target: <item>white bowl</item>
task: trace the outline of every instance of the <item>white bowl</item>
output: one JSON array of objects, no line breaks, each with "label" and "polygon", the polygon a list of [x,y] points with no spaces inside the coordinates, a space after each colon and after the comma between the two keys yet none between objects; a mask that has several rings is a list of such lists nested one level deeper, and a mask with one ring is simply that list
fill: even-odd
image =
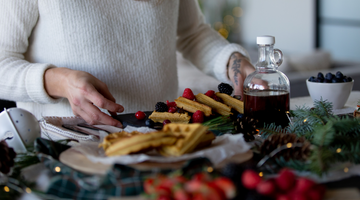
[{"label": "white bowl", "polygon": [[354,80],[351,81],[353,82],[333,83],[327,83],[311,82],[308,80],[306,80],[307,88],[311,97],[313,101],[317,100],[320,101],[322,97],[322,99],[332,103],[333,107],[333,109],[339,109],[343,108],[352,90],[353,84],[354,84]]}]

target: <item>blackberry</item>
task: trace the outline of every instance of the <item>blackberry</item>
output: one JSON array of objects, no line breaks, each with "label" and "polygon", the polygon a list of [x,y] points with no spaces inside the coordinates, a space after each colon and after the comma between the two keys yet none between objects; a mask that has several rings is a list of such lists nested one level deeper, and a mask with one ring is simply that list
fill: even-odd
[{"label": "blackberry", "polygon": [[232,94],[233,90],[232,86],[226,83],[220,83],[218,86],[218,88],[219,92],[224,93],[230,95]]},{"label": "blackberry", "polygon": [[155,106],[155,110],[158,112],[167,112],[168,111],[168,107],[166,103],[162,102],[157,102],[157,104]]}]

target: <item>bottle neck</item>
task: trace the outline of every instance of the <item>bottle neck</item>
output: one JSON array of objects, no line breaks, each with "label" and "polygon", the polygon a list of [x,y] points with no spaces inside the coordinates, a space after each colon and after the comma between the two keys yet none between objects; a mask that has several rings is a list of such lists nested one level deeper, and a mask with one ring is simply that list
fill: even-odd
[{"label": "bottle neck", "polygon": [[276,69],[274,68],[274,64],[271,60],[271,56],[275,56],[273,54],[274,45],[258,45],[258,55],[259,55],[257,64],[256,65],[257,68],[262,69]]}]

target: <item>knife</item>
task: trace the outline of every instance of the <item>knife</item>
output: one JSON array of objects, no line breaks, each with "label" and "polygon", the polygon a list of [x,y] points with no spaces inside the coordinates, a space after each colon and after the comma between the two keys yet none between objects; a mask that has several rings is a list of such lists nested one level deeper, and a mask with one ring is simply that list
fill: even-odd
[{"label": "knife", "polygon": [[97,137],[99,137],[99,136],[85,130],[80,128],[75,125],[64,124],[61,126],[67,129],[75,132],[80,133],[84,135],[93,135]]},{"label": "knife", "polygon": [[90,125],[86,123],[80,123],[76,125],[82,127],[87,128],[98,131],[101,130],[99,131],[103,131],[109,134],[110,132],[104,129],[96,127],[92,125]]}]

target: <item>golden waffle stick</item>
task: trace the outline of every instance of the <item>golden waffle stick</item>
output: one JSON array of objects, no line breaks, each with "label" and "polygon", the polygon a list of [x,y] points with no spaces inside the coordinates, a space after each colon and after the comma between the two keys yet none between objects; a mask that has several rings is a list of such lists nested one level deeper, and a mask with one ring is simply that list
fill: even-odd
[{"label": "golden waffle stick", "polygon": [[223,102],[227,105],[231,107],[240,113],[244,114],[244,102],[230,96],[224,93],[217,92],[215,95],[222,99]]},{"label": "golden waffle stick", "polygon": [[136,131],[132,131],[131,133],[123,131],[121,132],[112,133],[108,135],[104,138],[103,142],[99,144],[99,147],[103,147],[105,151],[109,146],[117,141],[118,141],[127,137],[129,137],[133,135],[143,134],[143,133]]},{"label": "golden waffle stick", "polygon": [[228,106],[222,103],[217,101],[212,98],[207,96],[207,95],[200,93],[195,96],[196,100],[197,101],[203,104],[207,105],[213,109],[216,112],[222,115],[228,115],[232,114],[231,111],[231,107]]},{"label": "golden waffle stick", "polygon": [[126,148],[120,149],[110,152],[106,151],[107,156],[126,155],[131,153],[135,153],[140,151],[147,150],[161,146],[166,145],[171,145],[175,143],[177,139],[176,137],[166,136],[168,137],[165,137],[148,141],[140,143],[135,144]]},{"label": "golden waffle stick", "polygon": [[173,123],[189,123],[191,116],[188,115],[188,113],[176,113],[162,112],[158,112],[154,111],[148,118],[155,122],[159,122],[161,123],[165,120],[169,120]]},{"label": "golden waffle stick", "polygon": [[163,129],[163,131],[169,131],[173,133],[174,135],[179,134],[183,137],[182,138],[178,138],[175,144],[176,145],[172,145],[162,146],[157,150],[163,155],[168,156],[180,156],[184,154],[188,153],[194,150],[202,140],[204,136],[207,132],[207,127],[197,123],[193,124],[166,124]]},{"label": "golden waffle stick", "polygon": [[[124,152],[124,149],[131,149],[131,151],[126,151],[129,152],[133,152],[140,151],[138,144],[147,144],[147,142],[155,140],[159,140],[165,137],[175,137],[166,132],[162,131],[156,131],[145,134],[142,134],[136,135],[119,140],[112,144],[105,150],[105,154],[109,156],[110,155],[124,155],[117,152]],[[148,146],[143,146],[143,149],[148,148],[150,147]],[[133,148],[133,146],[135,146],[138,148]],[[151,146],[154,143],[150,143]]]},{"label": "golden waffle stick", "polygon": [[201,141],[196,147],[195,149],[198,149],[209,146],[216,137],[213,133],[214,132],[208,131],[203,137]]},{"label": "golden waffle stick", "polygon": [[173,101],[175,101],[178,108],[181,108],[192,113],[194,113],[198,110],[202,111],[203,112],[205,116],[210,116],[212,113],[212,109],[208,106],[195,101],[190,100],[180,96],[181,97],[179,97]]}]

